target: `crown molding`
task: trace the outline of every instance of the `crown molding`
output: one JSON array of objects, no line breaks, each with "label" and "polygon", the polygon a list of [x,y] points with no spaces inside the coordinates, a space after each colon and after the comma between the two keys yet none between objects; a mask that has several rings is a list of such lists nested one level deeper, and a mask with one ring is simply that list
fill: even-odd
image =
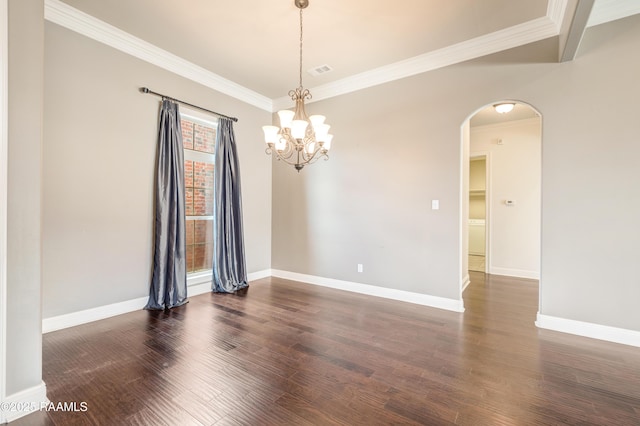
[{"label": "crown molding", "polygon": [[[308,103],[326,99],[430,71],[541,40],[558,35],[563,16],[566,11],[567,0],[549,0],[546,16],[440,49],[354,75],[326,84],[310,88],[313,97]],[[274,111],[290,107],[294,104],[288,96],[274,99],[273,105]]]},{"label": "crown molding", "polygon": [[636,0],[599,0],[594,5],[591,14],[587,23],[587,27],[594,26],[640,13],[640,3]]},{"label": "crown molding", "polygon": [[[318,101],[434,70],[465,61],[488,55],[558,35],[563,17],[566,12],[568,0],[549,0],[545,16],[515,26],[404,60],[370,70],[323,85],[311,88],[314,97],[310,102]],[[293,106],[291,99],[286,96],[274,100],[224,78],[188,61],[149,43],[68,5],[59,0],[45,0],[45,19],[142,60],[269,112]],[[623,3],[634,3],[634,0],[628,0]]]},{"label": "crown molding", "polygon": [[78,10],[58,0],[45,0],[45,19],[73,31],[140,59],[227,95],[269,112],[272,112],[272,100],[269,98],[222,77],[175,55],[121,30],[94,17]]},{"label": "crown molding", "polygon": [[568,4],[568,0],[549,0],[547,7],[546,17],[553,22],[556,26],[556,30],[559,34],[562,24],[567,8]]}]

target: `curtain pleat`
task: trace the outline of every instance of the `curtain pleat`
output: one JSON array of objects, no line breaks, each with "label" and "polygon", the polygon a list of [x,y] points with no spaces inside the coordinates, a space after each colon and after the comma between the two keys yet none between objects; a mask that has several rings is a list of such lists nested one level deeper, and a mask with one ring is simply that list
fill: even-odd
[{"label": "curtain pleat", "polygon": [[212,292],[232,293],[244,288],[248,287],[243,232],[240,174],[232,120],[220,117],[218,125],[215,156],[214,213],[213,239],[214,243],[213,256],[213,269]]},{"label": "curtain pleat", "polygon": [[159,129],[155,197],[155,242],[152,280],[148,302],[145,309],[159,310],[173,308],[187,303],[185,202],[183,146],[178,104],[172,101],[164,99],[161,108]]}]

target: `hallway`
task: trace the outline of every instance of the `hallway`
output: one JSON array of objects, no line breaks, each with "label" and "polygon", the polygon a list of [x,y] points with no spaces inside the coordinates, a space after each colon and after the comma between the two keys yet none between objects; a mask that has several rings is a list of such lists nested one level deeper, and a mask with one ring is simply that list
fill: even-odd
[{"label": "hallway", "polygon": [[480,272],[485,272],[485,266],[486,260],[485,256],[477,255],[471,255],[471,253],[468,257],[468,267],[469,271]]}]

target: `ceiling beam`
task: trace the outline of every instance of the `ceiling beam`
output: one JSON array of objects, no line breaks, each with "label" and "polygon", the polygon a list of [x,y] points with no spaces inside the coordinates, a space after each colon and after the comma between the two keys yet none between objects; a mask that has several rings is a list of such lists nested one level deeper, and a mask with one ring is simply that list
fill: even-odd
[{"label": "ceiling beam", "polygon": [[[560,35],[559,62],[566,62],[575,59],[580,43],[584,35],[587,25],[595,0],[579,0],[575,2],[575,8],[573,14],[566,25],[562,27],[569,27],[566,31],[561,31]],[[571,9],[567,8],[568,16]]]}]

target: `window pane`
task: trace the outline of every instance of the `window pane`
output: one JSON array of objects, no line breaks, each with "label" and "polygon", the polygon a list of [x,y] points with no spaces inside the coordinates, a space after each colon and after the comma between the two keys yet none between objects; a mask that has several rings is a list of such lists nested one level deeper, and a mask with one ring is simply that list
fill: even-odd
[{"label": "window pane", "polygon": [[194,245],[190,245],[186,246],[186,255],[187,273],[190,273],[195,271],[194,262]]},{"label": "window pane", "polygon": [[193,172],[193,187],[200,188],[213,189],[214,171],[214,164],[205,162],[200,162],[196,161],[192,166]]},{"label": "window pane", "polygon": [[202,270],[207,270],[212,268],[213,245],[213,224],[212,220],[187,220],[187,272],[194,272]]},{"label": "window pane", "polygon": [[213,233],[213,220],[198,220],[191,222],[195,222],[194,239],[194,244],[212,243]]},{"label": "window pane", "polygon": [[187,273],[194,271],[194,238],[195,220],[186,220],[186,253]]},{"label": "window pane", "polygon": [[212,228],[214,177],[214,156],[216,133],[216,124],[192,118],[187,115],[180,119],[185,157],[184,169],[186,231],[186,239],[187,273],[212,269],[213,232]]},{"label": "window pane", "polygon": [[213,216],[213,190],[208,189],[194,188],[193,191],[193,215],[198,216]]},{"label": "window pane", "polygon": [[183,141],[183,149],[193,149],[193,131],[194,123],[190,121],[185,119],[181,119],[181,126]]},{"label": "window pane", "polygon": [[196,244],[194,247],[194,271],[205,270],[213,269],[212,268],[213,244]]},{"label": "window pane", "polygon": [[195,234],[194,230],[196,221],[192,220],[186,220],[186,246],[193,245],[195,242],[194,238]]},{"label": "window pane", "polygon": [[185,215],[188,216],[193,216],[194,214],[194,203],[193,188],[185,188]]},{"label": "window pane", "polygon": [[194,184],[194,171],[193,169],[194,165],[192,160],[185,160],[184,163],[184,168],[185,188],[193,188]]},{"label": "window pane", "polygon": [[210,153],[214,153],[216,133],[216,129],[212,127],[195,123],[194,122],[193,139],[193,149],[197,151],[205,152]]}]

